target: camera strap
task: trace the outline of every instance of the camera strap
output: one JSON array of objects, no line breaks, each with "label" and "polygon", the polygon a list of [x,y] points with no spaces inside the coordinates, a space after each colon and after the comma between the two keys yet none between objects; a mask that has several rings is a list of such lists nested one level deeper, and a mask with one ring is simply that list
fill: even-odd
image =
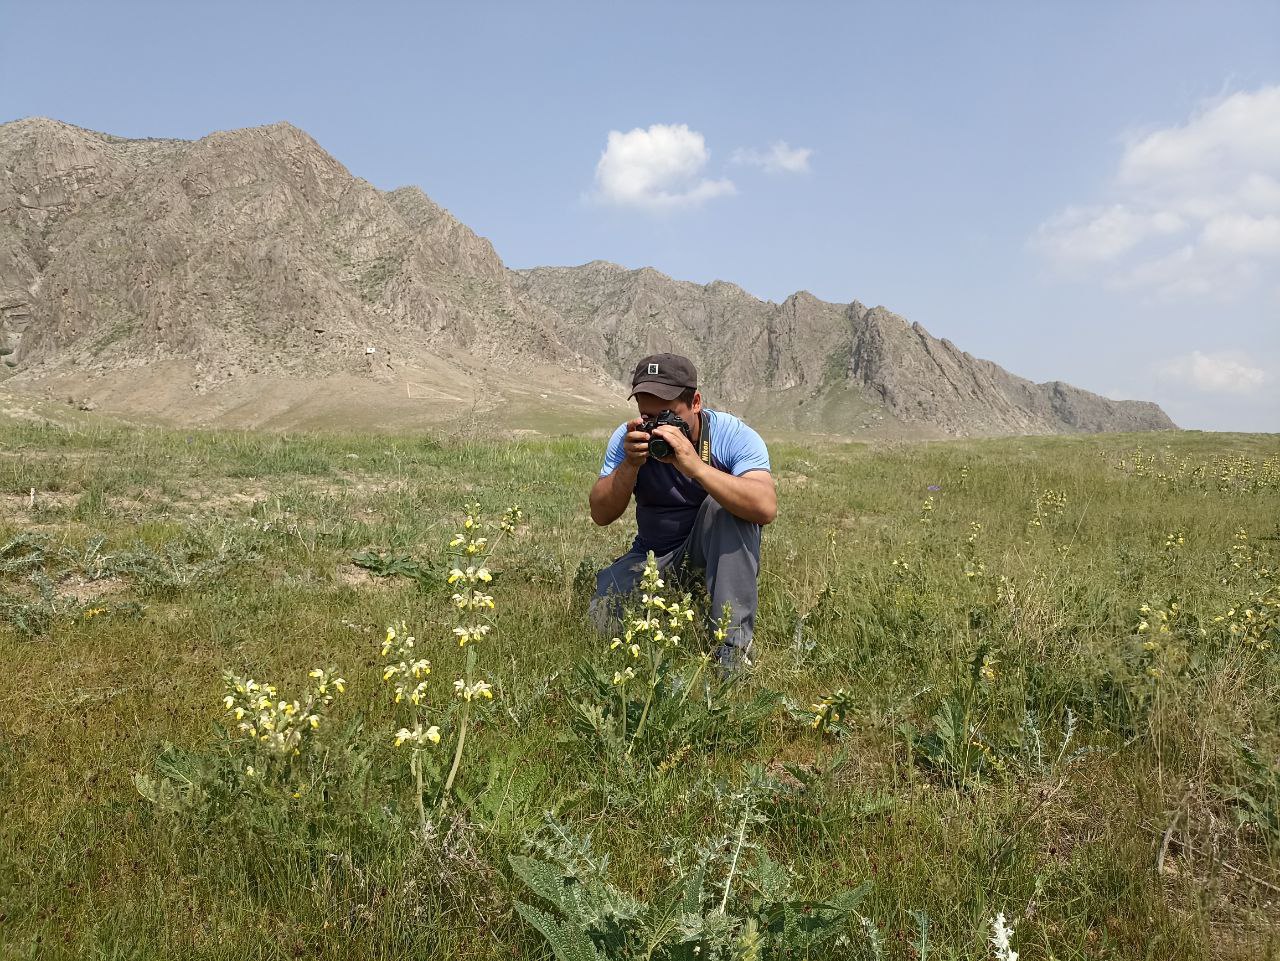
[{"label": "camera strap", "polygon": [[700,423],[700,435],[699,454],[702,461],[708,465],[711,465],[711,448],[710,419],[708,413],[704,410],[700,412],[701,425]]}]

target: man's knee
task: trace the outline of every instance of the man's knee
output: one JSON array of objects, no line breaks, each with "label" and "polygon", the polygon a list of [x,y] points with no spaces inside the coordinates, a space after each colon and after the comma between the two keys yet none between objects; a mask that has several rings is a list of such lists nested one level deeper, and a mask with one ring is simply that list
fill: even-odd
[{"label": "man's knee", "polygon": [[621,618],[615,603],[616,595],[608,594],[602,595],[598,594],[591,599],[588,605],[588,619],[600,634],[608,634],[613,633],[616,627],[620,625]]},{"label": "man's knee", "polygon": [[596,590],[588,606],[588,614],[591,620],[602,633],[611,633],[621,624],[625,599],[634,592],[639,579],[634,560],[629,556],[625,556],[596,573]]},{"label": "man's knee", "polygon": [[596,579],[595,598],[603,598],[610,595],[625,595],[633,592],[639,582],[639,573],[632,558],[628,554],[596,573]]},{"label": "man's knee", "polygon": [[699,521],[706,530],[719,530],[732,529],[748,536],[759,536],[761,527],[754,522],[743,519],[734,514],[709,495],[701,505]]},{"label": "man's knee", "polygon": [[696,566],[703,567],[712,556],[724,556],[744,551],[753,556],[759,556],[762,529],[759,525],[736,516],[709,496],[700,511],[700,516],[693,535],[698,543],[693,553],[699,562]]}]

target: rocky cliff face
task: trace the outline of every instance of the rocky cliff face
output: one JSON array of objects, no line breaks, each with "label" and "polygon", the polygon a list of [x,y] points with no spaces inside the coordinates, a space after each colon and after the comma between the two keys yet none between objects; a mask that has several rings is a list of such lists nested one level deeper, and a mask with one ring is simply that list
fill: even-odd
[{"label": "rocky cliff face", "polygon": [[560,320],[559,336],[582,352],[600,359],[612,375],[623,380],[641,355],[668,350],[686,353],[698,364],[708,393],[729,403],[793,423],[806,402],[814,428],[838,430],[867,425],[867,414],[830,402],[844,394],[859,402],[882,405],[895,420],[953,435],[1171,429],[1174,425],[1155,404],[1110,400],[1061,383],[1035,384],[971,355],[881,307],[869,309],[860,303],[830,304],[801,291],[779,304],[757,300],[732,284],[718,282],[705,286],[672,280],[651,269],[630,270],[602,261],[574,268],[552,267],[519,271],[521,292],[549,307]]},{"label": "rocky cliff face", "polygon": [[71,383],[121,409],[185,420],[219,419],[232,409],[243,423],[310,423],[319,384],[369,399],[369,420],[397,423],[459,409],[495,409],[514,399],[529,408],[608,403],[640,355],[669,348],[690,354],[702,368],[707,392],[717,402],[796,424],[851,433],[878,419],[951,434],[1171,428],[1155,405],[1112,402],[1062,384],[1035,385],[966,354],[882,309],[824,303],[802,291],[780,304],[759,301],[731,283],[696,285],[599,261],[581,267],[507,271],[491,245],[413,187],[384,192],[353,176],[303,132],[287,124],[214,134],[199,141],[127,140],[37,118],[0,125],[0,375],[11,388]]},{"label": "rocky cliff face", "polygon": [[383,357],[452,348],[501,366],[528,351],[580,365],[559,342],[539,309],[516,298],[507,272],[492,247],[412,187],[387,194],[352,176],[305,133],[287,124],[216,134],[196,142],[123,141],[40,118],[0,126],[0,185],[0,290],[9,367],[31,371],[73,361],[95,369],[143,366],[164,358],[184,358],[200,364],[213,384],[230,370],[310,375],[362,369],[370,346]]},{"label": "rocky cliff face", "polygon": [[597,261],[578,268],[548,267],[516,272],[520,292],[554,312],[559,337],[585,354],[599,359],[610,373],[621,380],[628,378],[637,360],[645,354],[669,350],[688,354],[698,365],[705,387],[717,396],[739,404],[762,392],[818,387],[830,353],[848,345],[850,329],[847,307],[824,303],[804,292],[794,295],[781,305],[760,302],[732,283],[718,282],[705,286],[673,280],[650,268],[631,271],[613,264]]}]

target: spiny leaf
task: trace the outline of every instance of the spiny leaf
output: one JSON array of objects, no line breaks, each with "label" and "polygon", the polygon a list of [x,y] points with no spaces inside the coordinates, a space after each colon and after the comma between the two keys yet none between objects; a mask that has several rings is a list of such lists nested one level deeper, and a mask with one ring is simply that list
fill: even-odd
[{"label": "spiny leaf", "polygon": [[604,958],[584,932],[568,923],[560,923],[536,908],[521,902],[516,902],[516,909],[521,916],[541,933],[551,948],[557,961],[604,961]]}]

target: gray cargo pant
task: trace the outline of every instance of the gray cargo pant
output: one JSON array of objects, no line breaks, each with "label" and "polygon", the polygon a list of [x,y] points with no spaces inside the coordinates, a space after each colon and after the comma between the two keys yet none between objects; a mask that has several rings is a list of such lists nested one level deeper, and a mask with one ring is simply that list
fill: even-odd
[{"label": "gray cargo pant", "polygon": [[[656,558],[660,570],[681,590],[691,589],[692,576],[702,575],[710,598],[709,624],[718,620],[727,601],[732,608],[728,637],[714,654],[721,663],[737,666],[750,656],[758,598],[758,580],[762,527],[736,517],[708,495],[698,510],[693,527],[683,544],[675,550]],[[589,613],[598,630],[606,635],[620,632],[624,606],[629,596],[639,587],[646,561],[646,553],[633,549],[597,574],[595,595],[590,603]]]}]

